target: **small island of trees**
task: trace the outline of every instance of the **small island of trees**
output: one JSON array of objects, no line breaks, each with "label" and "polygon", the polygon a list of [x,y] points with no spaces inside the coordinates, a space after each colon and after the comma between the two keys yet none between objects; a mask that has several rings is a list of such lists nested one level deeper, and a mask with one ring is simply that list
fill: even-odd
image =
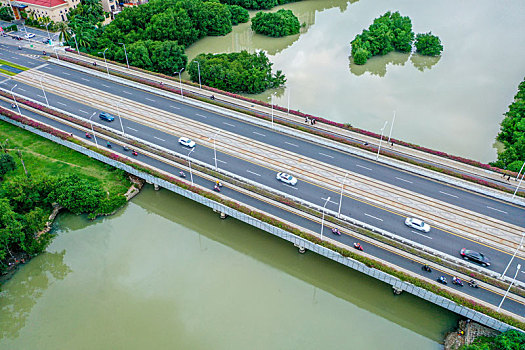
[{"label": "small island of trees", "polygon": [[[415,36],[412,30],[412,24],[409,16],[402,16],[397,12],[388,12],[383,15],[375,19],[368,29],[357,35],[351,43],[352,48],[351,52],[355,64],[361,65],[366,63],[369,58],[379,55],[385,55],[390,52],[395,51],[409,53],[412,49],[412,45]],[[426,34],[419,34],[416,38],[416,47],[419,53],[423,55],[435,56],[440,54],[443,49],[439,38],[428,33]]]},{"label": "small island of trees", "polygon": [[252,22],[251,27],[254,32],[272,37],[280,37],[289,35],[298,34],[300,29],[300,24],[298,19],[291,10],[287,10],[281,9],[274,13],[268,13],[260,12],[251,20]]}]

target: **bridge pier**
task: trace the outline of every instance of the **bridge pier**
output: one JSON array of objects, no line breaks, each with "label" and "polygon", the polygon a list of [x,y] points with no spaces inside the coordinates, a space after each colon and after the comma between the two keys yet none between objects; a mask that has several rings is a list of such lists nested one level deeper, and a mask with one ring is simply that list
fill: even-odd
[{"label": "bridge pier", "polygon": [[297,245],[299,244],[294,244],[294,246],[298,248],[298,252],[301,254],[303,254],[307,251],[306,250],[304,246]]},{"label": "bridge pier", "polygon": [[154,184],[154,190],[157,191],[161,188],[156,184]]},{"label": "bridge pier", "polygon": [[401,294],[403,290],[394,286],[392,286],[394,295],[399,295]]}]

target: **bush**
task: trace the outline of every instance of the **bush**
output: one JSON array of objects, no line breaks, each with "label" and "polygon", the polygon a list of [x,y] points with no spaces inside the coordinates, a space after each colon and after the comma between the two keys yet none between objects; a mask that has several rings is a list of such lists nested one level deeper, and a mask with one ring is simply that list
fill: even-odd
[{"label": "bush", "polygon": [[231,21],[232,25],[236,25],[240,23],[245,23],[249,21],[249,11],[244,8],[240,6],[236,5],[229,5],[228,7],[231,14]]},{"label": "bush", "polygon": [[298,18],[293,13],[291,10],[286,10],[282,9],[274,13],[267,13],[259,12],[252,20],[251,28],[257,33],[273,37],[280,37],[299,33],[300,25]]},{"label": "bush", "polygon": [[440,55],[443,50],[443,47],[439,38],[439,37],[433,35],[429,32],[424,34],[417,34],[415,44],[416,49],[419,54],[427,56],[436,56]]},{"label": "bush", "polygon": [[8,172],[16,169],[16,164],[13,158],[10,154],[4,153],[0,155],[0,179]]},{"label": "bush", "polygon": [[525,333],[518,331],[514,330],[510,330],[493,337],[480,337],[474,340],[473,344],[462,346],[460,350],[512,350],[525,349]]},{"label": "bush", "polygon": [[9,6],[5,6],[0,8],[0,20],[7,21],[11,21],[14,19],[12,11],[10,7]]}]

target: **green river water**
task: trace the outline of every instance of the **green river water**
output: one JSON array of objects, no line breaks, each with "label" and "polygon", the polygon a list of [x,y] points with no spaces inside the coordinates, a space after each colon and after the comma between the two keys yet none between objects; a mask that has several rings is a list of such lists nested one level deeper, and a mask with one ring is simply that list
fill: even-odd
[{"label": "green river water", "polygon": [[3,286],[0,295],[0,349],[387,349],[439,349],[444,334],[455,326],[458,316],[408,294],[394,296],[391,287],[311,253],[299,254],[293,245],[232,219],[221,220],[211,210],[163,190],[156,192],[148,187],[116,215],[91,222],[82,216],[60,215],[55,226],[56,237],[45,253],[28,262]]}]

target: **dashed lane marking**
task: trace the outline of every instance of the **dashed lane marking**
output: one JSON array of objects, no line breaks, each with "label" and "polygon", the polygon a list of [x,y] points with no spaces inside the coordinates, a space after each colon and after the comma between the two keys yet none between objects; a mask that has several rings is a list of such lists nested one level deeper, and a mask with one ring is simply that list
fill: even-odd
[{"label": "dashed lane marking", "polygon": [[247,172],[260,177],[261,175],[257,173],[253,172],[249,170],[247,170]]},{"label": "dashed lane marking", "polygon": [[419,232],[412,230],[410,231],[416,234],[424,237],[430,239],[432,239],[432,237],[430,237]]},{"label": "dashed lane marking", "polygon": [[266,137],[266,135],[258,132],[251,132],[254,134],[264,137]]},{"label": "dashed lane marking", "polygon": [[82,110],[79,109],[80,112],[87,114],[89,114],[89,112]]},{"label": "dashed lane marking", "polygon": [[320,155],[331,158],[333,159],[334,157],[330,155],[319,152]]},{"label": "dashed lane marking", "polygon": [[91,81],[89,79],[85,78],[81,78],[81,80],[87,81]]},{"label": "dashed lane marking", "polygon": [[358,167],[363,168],[367,170],[371,170],[370,171],[373,169],[357,164],[355,165]]},{"label": "dashed lane marking", "polygon": [[127,127],[127,128],[136,132],[139,130],[129,127]]},{"label": "dashed lane marking", "polygon": [[383,221],[383,219],[376,217],[366,213],[364,213],[364,215],[377,220],[382,221]]},{"label": "dashed lane marking", "polygon": [[458,196],[454,195],[441,191],[439,191],[440,193],[451,197],[458,198],[459,198]]},{"label": "dashed lane marking", "polygon": [[152,102],[155,102],[155,100],[147,97],[145,99]]},{"label": "dashed lane marking", "polygon": [[165,142],[166,140],[163,139],[158,137],[154,136],[155,139]]},{"label": "dashed lane marking", "polygon": [[207,117],[207,116],[197,113],[196,115],[206,119]]},{"label": "dashed lane marking", "polygon": [[300,147],[298,145],[288,142],[284,142],[287,144],[291,146],[298,147]]},{"label": "dashed lane marking", "polygon": [[412,185],[413,182],[402,178],[396,177],[395,178],[397,179],[404,182],[411,183]]},{"label": "dashed lane marking", "polygon": [[65,106],[67,106],[67,105],[61,102],[56,101],[58,102],[55,103]]},{"label": "dashed lane marking", "polygon": [[65,75],[71,76],[70,75],[72,74],[65,72],[61,72]]},{"label": "dashed lane marking", "polygon": [[175,109],[179,109],[181,108],[173,105],[170,105],[170,107]]},{"label": "dashed lane marking", "polygon": [[233,127],[234,127],[236,126],[232,124],[227,122],[223,122],[223,124]]},{"label": "dashed lane marking", "polygon": [[501,210],[488,206],[487,207],[487,208],[500,212],[506,214],[508,214],[508,212]]},{"label": "dashed lane marking", "polygon": [[124,93],[129,94],[127,95],[132,95],[132,93],[128,91],[124,91],[126,90],[122,91]]}]

